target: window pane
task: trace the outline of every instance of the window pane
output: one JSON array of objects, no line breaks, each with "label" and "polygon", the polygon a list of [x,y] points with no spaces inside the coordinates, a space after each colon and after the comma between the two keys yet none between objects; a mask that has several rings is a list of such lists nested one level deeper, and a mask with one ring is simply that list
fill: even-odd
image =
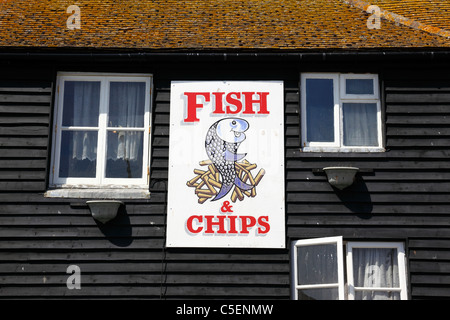
[{"label": "window pane", "polygon": [[87,177],[91,178],[96,176],[97,141],[97,132],[93,131],[62,131],[61,142],[60,167],[59,168],[59,177]]},{"label": "window pane", "polygon": [[109,119],[108,123],[109,127],[144,127],[145,98],[145,92],[146,82],[111,82],[110,85]]},{"label": "window pane", "polygon": [[143,149],[143,138],[144,132],[128,131],[121,131],[108,131],[107,142],[107,153],[106,176],[108,178],[142,178]]},{"label": "window pane", "polygon": [[64,86],[64,96],[63,115],[62,126],[73,126],[96,127],[98,126],[99,107],[100,95],[100,82],[74,81],[65,81]]},{"label": "window pane", "polygon": [[364,94],[373,95],[374,93],[374,86],[373,79],[346,79],[346,94]]},{"label": "window pane", "polygon": [[357,291],[355,294],[355,299],[358,300],[400,300],[400,293],[398,292],[392,292],[386,291],[388,292],[382,291],[369,291],[363,290],[365,291]]},{"label": "window pane", "polygon": [[377,112],[377,103],[343,103],[343,136],[344,140],[343,142],[345,146],[378,146]]},{"label": "window pane", "polygon": [[364,287],[399,288],[399,275],[397,259],[397,253],[396,249],[390,248],[353,248],[353,263],[354,283],[355,287]]},{"label": "window pane", "polygon": [[338,269],[337,246],[334,242],[333,244],[327,244],[303,246],[297,247],[298,275],[298,285],[317,284],[327,284],[338,283]]},{"label": "window pane", "polygon": [[307,134],[307,140],[311,142],[334,142],[334,102],[333,79],[306,79],[306,100]]},{"label": "window pane", "polygon": [[322,288],[318,289],[306,289],[298,290],[298,300],[338,300],[339,298],[338,292],[338,288]]}]

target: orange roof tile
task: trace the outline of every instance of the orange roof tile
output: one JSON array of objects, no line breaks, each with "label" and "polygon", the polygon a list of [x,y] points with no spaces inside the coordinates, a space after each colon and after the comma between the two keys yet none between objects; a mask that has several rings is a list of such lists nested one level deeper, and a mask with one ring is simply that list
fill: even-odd
[{"label": "orange roof tile", "polygon": [[437,1],[435,0],[404,0],[400,1],[386,0],[369,0],[372,4],[389,11],[424,24],[430,26],[450,30],[450,1],[444,0]]},{"label": "orange roof tile", "polygon": [[[443,28],[450,28],[450,3],[442,1],[440,3],[428,1],[403,1],[401,3],[383,0],[376,0],[369,2],[362,0],[343,0],[347,3],[369,13],[374,13],[374,10],[378,10],[377,15],[386,20],[392,22],[413,28],[417,30],[428,32],[428,33],[442,36],[450,39],[450,31]],[[375,6],[378,8],[373,8]]]},{"label": "orange roof tile", "polygon": [[[162,0],[0,0],[0,47],[6,48],[25,47],[56,48],[110,48],[163,50],[266,49],[306,50],[313,49],[439,48],[450,48],[450,39],[433,31],[450,29],[449,1],[415,0],[367,0],[366,3],[377,5],[388,13],[400,15],[408,20],[400,22],[383,15],[379,29],[368,29],[367,21],[371,15],[348,0]],[[66,21],[72,13],[65,12],[70,5],[79,5],[81,16],[81,29],[67,29]],[[405,21],[420,22],[422,26],[428,26],[433,28],[414,28],[412,23],[408,25]]]}]

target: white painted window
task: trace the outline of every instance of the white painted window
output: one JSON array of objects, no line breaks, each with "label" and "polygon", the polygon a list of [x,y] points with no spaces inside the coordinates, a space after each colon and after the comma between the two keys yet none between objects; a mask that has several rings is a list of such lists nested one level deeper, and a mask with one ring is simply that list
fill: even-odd
[{"label": "white painted window", "polygon": [[328,73],[303,73],[301,77],[301,107],[302,143],[303,151],[330,152],[378,152],[383,151],[381,115],[381,108],[379,94],[378,76],[374,74],[350,74]]},{"label": "white painted window", "polygon": [[55,103],[54,134],[52,154],[52,168],[50,183],[52,187],[89,188],[148,188],[151,90],[152,81],[152,75],[120,74],[60,73],[58,77]]},{"label": "white painted window", "polygon": [[330,237],[315,239],[299,240],[292,243],[293,283],[293,291],[292,295],[294,300],[340,300],[344,299],[344,283],[343,254],[342,237]]},{"label": "white painted window", "polygon": [[404,247],[402,243],[392,242],[369,243],[365,242],[347,242],[347,267],[348,289],[348,299],[355,300],[407,300],[405,258]]},{"label": "white painted window", "polygon": [[[342,237],[328,237],[313,239],[299,240],[292,242],[292,298],[298,300],[407,300],[407,295],[405,253],[403,243],[395,242],[351,242],[343,243]],[[345,262],[343,256],[344,246],[347,248]]]}]

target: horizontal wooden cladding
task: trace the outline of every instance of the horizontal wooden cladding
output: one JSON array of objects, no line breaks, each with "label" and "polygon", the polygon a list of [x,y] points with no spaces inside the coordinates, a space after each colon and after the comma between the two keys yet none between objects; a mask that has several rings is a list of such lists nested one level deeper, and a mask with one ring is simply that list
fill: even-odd
[{"label": "horizontal wooden cladding", "polygon": [[[167,86],[161,87],[155,89],[152,130],[150,180],[151,199],[147,201],[125,201],[125,212],[119,217],[105,225],[95,222],[82,199],[44,198],[40,192],[0,192],[0,203],[4,209],[0,211],[0,279],[3,283],[0,289],[0,298],[72,298],[107,298],[122,299],[126,298],[175,299],[181,298],[202,299],[214,297],[222,299],[245,298],[288,299],[290,292],[290,265],[288,252],[276,250],[269,252],[265,250],[165,249],[165,223],[169,136],[169,117],[170,91]],[[0,172],[0,181],[10,182],[14,179],[20,180],[27,172],[37,172],[42,163],[37,162],[46,158],[37,150],[44,151],[46,144],[39,148],[35,145],[23,146],[25,139],[15,136],[16,144],[11,144],[5,139],[4,149],[14,150],[14,156],[0,157],[0,161],[11,167]],[[73,263],[81,268],[81,290],[68,290],[66,286],[66,268]],[[21,161],[14,164],[10,160],[33,161],[36,168],[23,169]],[[34,151],[34,156],[23,154],[26,148]],[[34,175],[36,180],[42,176]]]},{"label": "horizontal wooden cladding", "polygon": [[[409,181],[405,182],[397,181],[395,184],[390,181],[383,182],[377,181],[361,181],[361,188],[349,186],[347,192],[368,192],[372,194],[377,193],[416,193],[420,192],[429,193],[446,193],[450,188],[450,182],[442,181]],[[286,190],[294,192],[307,191],[307,192],[318,191],[333,191],[333,189],[326,179],[322,181],[288,181],[286,184]]]},{"label": "horizontal wooden cladding", "polygon": [[[294,87],[285,87],[285,120],[284,118],[285,125],[285,144],[288,149],[292,146],[293,154],[297,154],[301,150],[300,127],[300,102],[299,89]],[[288,152],[285,152],[285,156],[289,157]]]},{"label": "horizontal wooden cladding", "polygon": [[[217,254],[217,250],[198,255],[192,254],[188,257],[181,258],[174,254],[172,259],[168,258],[168,254],[160,250],[153,249],[141,250],[132,250],[104,249],[100,252],[84,249],[79,248],[64,253],[53,250],[46,250],[47,259],[42,255],[31,254],[26,259],[21,252],[16,250],[14,254],[5,254],[0,260],[1,274],[14,275],[55,274],[65,272],[68,266],[74,264],[80,267],[82,274],[101,275],[112,273],[145,274],[150,275],[164,268],[167,275],[178,276],[184,275],[187,280],[190,276],[191,281],[184,280],[185,283],[200,284],[194,277],[199,274],[211,276],[215,275],[224,277],[228,275],[228,284],[239,284],[231,279],[229,274],[236,274],[237,277],[253,279],[257,285],[259,276],[264,284],[264,277],[284,279],[279,285],[288,285],[289,261],[283,258],[275,259],[271,257],[264,259],[268,254],[259,256],[259,261],[255,261],[255,254],[232,254],[228,253]],[[255,273],[255,269],[266,269],[266,272]],[[33,257],[33,261],[29,260]]]},{"label": "horizontal wooden cladding", "polygon": [[386,142],[387,148],[400,149],[410,149],[425,148],[430,149],[441,148],[445,148],[450,145],[450,88],[446,87],[411,87],[397,83],[395,86],[392,82],[387,84],[386,91]]},{"label": "horizontal wooden cladding", "polygon": [[[48,133],[48,126],[11,126],[9,125],[8,127],[2,126],[4,127],[0,127],[0,135],[9,135],[22,136],[20,135],[29,136],[34,136],[34,135],[38,136],[47,135]],[[30,123],[34,123],[31,120]],[[13,119],[10,120],[13,121]]]},{"label": "horizontal wooden cladding", "polygon": [[[251,252],[200,249],[197,253],[184,250],[177,252],[165,252],[155,249],[112,249],[92,250],[83,246],[62,252],[57,247],[52,249],[44,248],[34,250],[30,255],[18,249],[0,253],[0,261],[2,286],[0,298],[17,297],[25,298],[34,296],[38,292],[51,297],[65,296],[70,297],[83,296],[91,298],[106,297],[125,298],[152,296],[160,299],[160,294],[166,299],[181,297],[202,298],[214,296],[225,298],[232,298],[237,296],[258,298],[262,297],[284,299],[289,298],[289,291],[285,289],[289,284],[289,261],[286,254],[278,252],[273,254],[259,250]],[[81,284],[82,290],[78,291],[66,289],[67,271],[68,265],[79,265],[81,272]],[[31,290],[25,292],[24,285]],[[260,288],[261,292],[256,292],[254,288]],[[254,272],[261,269],[267,272]]]},{"label": "horizontal wooden cladding", "polygon": [[[450,156],[450,150],[444,146],[440,147],[436,146],[432,148],[422,148],[416,145],[412,149],[410,144],[408,149],[390,149],[385,152],[361,153],[345,153],[329,152],[320,154],[320,159],[334,162],[343,160],[348,162],[361,160],[362,161],[367,160],[367,158],[376,159],[388,159],[390,160],[415,159],[419,158],[423,160],[434,159],[438,160]],[[298,158],[302,157],[306,162],[306,158],[316,158],[318,157],[317,153],[311,152],[303,152],[298,148],[289,147],[285,151],[285,155],[287,160]],[[399,146],[403,148],[403,145]]]},{"label": "horizontal wooden cladding", "polygon": [[[75,199],[49,199],[43,197],[41,188],[45,188],[50,120],[51,89],[0,90],[0,163],[0,206],[0,298],[118,298],[191,298],[251,298],[288,299],[290,290],[290,250],[208,249],[165,249],[165,221],[170,115],[170,80],[155,83],[153,107],[150,180],[151,197],[150,201],[126,200],[126,213],[106,226],[94,221],[84,201]],[[286,185],[286,219],[288,239],[310,238],[341,235],[347,240],[404,241],[408,249],[407,256],[412,298],[448,297],[449,274],[450,205],[449,201],[450,183],[449,143],[450,89],[409,88],[406,81],[387,84],[385,95],[385,126],[387,151],[379,153],[301,153],[299,89],[292,85],[285,85]],[[328,183],[324,173],[315,170],[331,165],[352,165],[366,170],[358,173],[356,184],[343,191],[334,190]],[[68,290],[66,268],[73,264],[81,267],[82,290]],[[22,191],[29,182],[27,193]]]},{"label": "horizontal wooden cladding", "polygon": [[[16,203],[1,203],[0,220],[7,217],[18,218],[17,222],[26,217],[32,219],[38,223],[43,224],[47,223],[51,225],[56,220],[67,219],[64,223],[72,225],[77,225],[77,221],[81,224],[85,224],[84,220],[88,219],[92,220],[89,209],[84,200],[72,199],[58,199],[58,201],[51,199],[55,203],[48,202],[36,203],[31,197],[29,203],[27,201],[19,202],[16,198]],[[117,218],[122,217],[141,219],[151,218],[165,215],[165,205],[157,203],[136,204],[126,201],[124,212],[120,211]],[[138,220],[139,224],[143,222]],[[55,220],[48,218],[53,217]],[[42,218],[42,221],[38,220]]]},{"label": "horizontal wooden cladding", "polygon": [[128,236],[112,238],[108,238],[104,235],[95,239],[89,238],[77,238],[57,239],[52,236],[40,239],[34,238],[16,239],[2,240],[3,243],[2,248],[7,247],[12,250],[54,250],[105,250],[122,248],[122,250],[139,249],[160,248],[164,246],[164,240],[159,238],[139,239],[133,239]]},{"label": "horizontal wooden cladding", "polygon": [[[47,117],[46,117],[50,112],[50,105],[46,104],[42,105],[26,105],[22,104],[18,105],[4,105],[0,104],[0,114],[15,114],[20,115],[24,114],[29,115],[34,115],[33,118],[23,119],[21,121],[28,121],[34,119],[38,119],[36,120],[44,122]],[[20,121],[21,118],[17,117],[17,121]]]},{"label": "horizontal wooden cladding", "polygon": [[[411,204],[397,203],[370,203],[370,217],[379,216],[384,219],[389,219],[389,216],[393,216],[393,219],[400,219],[403,215],[407,217],[412,216],[416,216],[416,221],[420,221],[420,219],[417,220],[417,216],[426,216],[425,220],[434,219],[440,219],[435,215],[449,215],[450,211],[450,204],[443,204],[415,203]],[[316,215],[318,219],[328,219],[329,215],[332,221],[341,217],[345,220],[348,214],[356,215],[352,208],[344,205],[340,202],[326,202],[324,203],[290,203],[287,205],[287,209],[291,214],[288,219],[301,219],[305,215],[307,219],[311,215]],[[351,219],[356,219],[361,223],[367,223],[367,220],[359,220],[361,218],[357,216]]]},{"label": "horizontal wooden cladding", "polygon": [[[448,103],[450,100],[450,90],[443,91],[437,91],[430,88],[428,92],[421,91],[419,92],[415,89],[409,90],[408,92],[395,90],[395,88],[387,88],[386,103],[403,103],[407,102],[418,103]],[[410,92],[414,90],[416,92]]]},{"label": "horizontal wooden cladding", "polygon": [[406,118],[405,115],[390,114],[386,114],[386,124],[397,124],[420,125],[434,125],[447,124],[450,120],[450,115],[440,114],[442,115],[428,115],[426,114],[410,115]]},{"label": "horizontal wooden cladding", "polygon": [[38,237],[40,239],[48,238],[61,239],[67,238],[71,239],[75,238],[98,238],[102,239],[108,232],[110,238],[115,237],[129,237],[134,239],[154,237],[164,237],[164,228],[150,224],[146,226],[136,226],[128,227],[127,225],[109,226],[107,231],[102,230],[96,224],[89,226],[67,227],[61,228],[60,226],[54,227],[30,227],[32,226],[22,227],[0,227],[1,239],[28,238]]},{"label": "horizontal wooden cladding", "polygon": [[450,285],[450,241],[449,237],[435,238],[426,237],[420,238],[417,237],[410,240],[408,244],[408,253],[409,267],[411,286],[411,295],[413,299],[447,299]]},{"label": "horizontal wooden cladding", "polygon": [[366,193],[353,194],[349,193],[345,194],[327,193],[319,194],[316,192],[290,192],[287,197],[287,201],[291,203],[329,203],[333,202],[338,203],[346,202],[351,203],[374,203],[378,202],[383,203],[405,203],[412,204],[435,203],[448,204],[448,193],[434,194],[413,193],[405,194],[385,194],[381,193],[379,194],[369,195]]},{"label": "horizontal wooden cladding", "polygon": [[[191,284],[225,285],[229,283],[229,276],[218,274],[186,275],[169,274],[162,276],[157,272],[160,270],[155,270],[154,273],[141,274],[137,273],[128,273],[120,274],[107,272],[100,274],[99,273],[93,274],[92,273],[82,274],[82,279],[84,286],[94,284],[98,286],[104,285],[109,286],[117,285],[124,286],[140,285],[143,286],[157,286],[163,276],[166,285],[193,285]],[[14,275],[0,276],[0,280],[3,286],[19,285],[34,286],[42,285],[55,286],[61,286],[66,289],[67,274],[52,274],[47,273],[43,275],[32,274],[26,277],[19,275]],[[247,285],[268,285],[287,284],[288,279],[282,275],[266,275],[245,274],[241,275],[237,275],[236,279],[242,286]]]},{"label": "horizontal wooden cladding", "polygon": [[169,139],[169,130],[170,118],[169,114],[170,110],[170,85],[157,88],[159,89],[155,90],[155,97],[153,113],[153,126],[151,148],[150,187],[151,192],[156,190],[165,192],[167,189],[168,173]]},{"label": "horizontal wooden cladding", "polygon": [[[125,250],[121,247],[117,247],[105,250],[100,249],[94,250],[80,250],[62,251],[56,248],[53,250],[45,250],[45,255],[43,255],[43,250],[39,250],[30,252],[23,250],[10,250],[3,248],[0,257],[0,263],[27,263],[31,261],[42,262],[67,262],[72,259],[75,262],[106,262],[106,260],[117,262],[146,261],[158,261],[162,263],[177,262],[188,262],[194,260],[235,262],[252,260],[252,258],[258,257],[259,261],[266,261],[269,263],[278,263],[285,264],[289,263],[289,259],[285,252],[278,250],[269,251],[267,250],[257,250],[249,251],[244,249],[236,250],[211,249],[201,248],[195,250],[191,249],[166,250],[163,248],[129,248]],[[211,269],[210,272],[213,273],[217,271]]]},{"label": "horizontal wooden cladding", "polygon": [[87,299],[151,299],[230,299],[245,298],[249,296],[255,297],[258,299],[287,299],[290,297],[285,294],[283,289],[273,289],[265,287],[262,285],[249,286],[247,283],[236,287],[230,287],[214,285],[203,285],[200,287],[177,284],[173,286],[165,286],[162,291],[160,286],[156,285],[152,286],[147,284],[131,285],[108,285],[82,286],[80,290],[69,290],[64,286],[46,286],[38,287],[34,286],[20,287],[4,287],[0,288],[0,297],[5,296],[9,298],[19,297],[23,299],[52,299]]},{"label": "horizontal wooden cladding", "polygon": [[405,114],[409,115],[420,114],[427,114],[431,115],[450,114],[450,104],[396,104],[390,103],[386,105],[386,112],[390,114]]},{"label": "horizontal wooden cladding", "polygon": [[[399,136],[397,135],[406,136],[417,136],[417,135],[426,137],[431,136],[450,136],[450,127],[446,126],[421,127],[401,127],[389,126],[386,131],[387,136]],[[449,124],[450,126],[450,119]]]},{"label": "horizontal wooden cladding", "polygon": [[48,146],[48,136],[38,136],[22,137],[4,136],[0,136],[0,147],[14,147],[35,148],[44,147],[44,148]]},{"label": "horizontal wooden cladding", "polygon": [[[0,103],[50,103],[51,101],[51,95],[49,94],[37,94],[31,95],[21,92],[17,93],[19,94],[14,94],[10,93],[8,94],[2,93],[0,93]],[[13,92],[16,93],[18,92]]]},{"label": "horizontal wooden cladding", "polygon": [[[341,213],[339,215],[331,213],[327,214],[312,213],[304,213],[298,216],[290,216],[287,220],[287,224],[293,226],[297,225],[324,226],[359,226],[362,224],[366,226],[392,227],[393,226],[400,228],[415,227],[419,226],[425,228],[429,227],[444,228],[448,228],[450,225],[450,218],[446,215],[438,215],[438,216],[429,214],[425,216],[414,214],[407,212],[395,215],[387,214],[375,213],[372,211],[369,213],[358,213],[350,212],[345,215]],[[310,211],[314,211],[312,207]]]},{"label": "horizontal wooden cladding", "polygon": [[[365,181],[405,181],[418,183],[422,181],[450,181],[450,171],[446,170],[427,169],[418,170],[420,169],[390,170],[388,169],[384,170],[381,169],[377,170],[373,170],[370,172],[358,172],[356,177]],[[326,181],[326,176],[324,172],[314,172],[313,169],[305,170],[291,170],[286,173],[286,181],[292,181],[296,180],[303,181]]]},{"label": "horizontal wooden cladding", "polygon": [[417,227],[404,228],[397,226],[386,227],[386,226],[363,227],[359,226],[333,226],[293,226],[288,228],[288,237],[295,239],[298,239],[298,234],[302,235],[301,239],[308,238],[315,238],[337,236],[343,236],[346,240],[365,241],[379,242],[393,240],[402,242],[407,240],[407,238],[415,236],[423,237],[428,235],[434,237],[448,237],[450,233],[448,230],[440,230],[432,227],[428,228],[423,228],[417,229]]},{"label": "horizontal wooden cladding", "polygon": [[[260,260],[254,262],[255,252],[249,253],[226,252],[220,253],[216,250],[202,250],[198,253],[174,253],[151,250],[130,251],[106,250],[99,252],[80,249],[62,254],[55,250],[49,251],[42,255],[33,254],[25,256],[21,251],[10,252],[0,255],[1,277],[2,283],[0,298],[17,297],[25,298],[33,297],[39,292],[47,297],[65,296],[70,297],[84,296],[89,298],[108,297],[149,297],[169,299],[174,298],[202,298],[214,296],[223,298],[246,297],[288,299],[289,291],[285,289],[289,284],[289,261],[284,257],[288,255],[262,253],[256,254]],[[81,273],[81,290],[68,290],[66,286],[67,277],[66,268],[73,264],[79,266]],[[263,268],[271,273],[255,273],[255,269]],[[30,291],[24,290],[25,285]],[[260,288],[259,292],[254,290]]]},{"label": "horizontal wooden cladding", "polygon": [[413,158],[405,159],[395,159],[391,161],[390,159],[373,157],[367,156],[367,158],[363,160],[349,158],[338,161],[334,160],[307,158],[303,159],[304,161],[299,161],[287,159],[286,164],[287,169],[314,169],[327,167],[335,165],[342,166],[354,166],[363,169],[380,170],[378,169],[387,170],[407,170],[416,169],[420,170],[427,169],[441,169],[446,170],[450,169],[450,162],[445,159],[417,159]]},{"label": "horizontal wooden cladding", "polygon": [[[407,78],[391,80],[388,73],[383,79],[385,89],[383,93],[385,152],[363,153],[354,152],[350,153],[302,152],[300,126],[296,124],[295,104],[291,106],[292,113],[286,115],[286,186],[287,236],[291,239],[317,238],[331,236],[343,236],[346,241],[403,241],[407,249],[407,270],[410,283],[407,291],[412,299],[449,298],[450,286],[450,165],[450,85],[433,86],[425,80],[420,87]],[[331,166],[353,166],[361,169],[353,185],[341,191],[332,187],[327,181],[326,174],[319,169]]]},{"label": "horizontal wooden cladding", "polygon": [[318,208],[313,204],[303,206],[304,212],[295,215],[291,213],[287,220],[288,232],[288,236],[296,238],[301,234],[302,238],[309,237],[320,237],[338,235],[342,235],[346,240],[355,239],[364,239],[360,241],[387,239],[396,239],[403,241],[417,237],[444,238],[450,238],[449,212],[443,212],[432,214],[427,212],[423,213],[415,212],[412,213],[407,209],[413,206],[407,206],[404,208],[397,207],[398,211],[385,205],[373,205],[368,203],[356,205],[348,203],[345,205],[340,204],[330,205],[333,209],[324,212],[323,205]]},{"label": "horizontal wooden cladding", "polygon": [[50,109],[52,97],[52,91],[51,84],[45,87],[0,87],[0,191],[46,191],[47,164],[50,124]]}]

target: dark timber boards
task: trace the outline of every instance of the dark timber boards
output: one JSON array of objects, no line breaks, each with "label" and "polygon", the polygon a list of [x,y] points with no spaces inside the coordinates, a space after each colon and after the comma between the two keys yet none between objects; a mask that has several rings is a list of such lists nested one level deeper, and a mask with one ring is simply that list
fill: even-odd
[{"label": "dark timber boards", "polygon": [[[374,61],[369,70],[363,65],[355,65],[350,61],[337,64],[328,63],[238,62],[213,62],[182,64],[173,61],[156,65],[145,61],[139,64],[103,62],[100,66],[73,62],[47,63],[34,69],[29,65],[9,64],[0,78],[0,298],[125,298],[174,299],[243,298],[290,299],[290,250],[210,249],[168,249],[164,248],[169,135],[170,80],[242,80],[275,79],[285,81],[286,220],[288,248],[290,240],[342,235],[344,240],[405,241],[407,248],[410,298],[415,299],[450,298],[450,66],[446,63],[411,66]],[[117,219],[106,225],[95,223],[83,199],[44,198],[50,167],[55,70],[76,71],[141,72],[154,73],[150,182],[151,200],[126,200],[126,206]],[[300,72],[323,71],[339,72],[379,72],[381,84],[386,152],[374,154],[354,153],[307,153],[301,151],[299,89]],[[344,191],[336,191],[326,181],[325,175],[316,169],[335,165],[352,165],[362,169],[354,185]],[[82,273],[82,290],[68,290],[66,269],[71,264],[79,265]]]}]

